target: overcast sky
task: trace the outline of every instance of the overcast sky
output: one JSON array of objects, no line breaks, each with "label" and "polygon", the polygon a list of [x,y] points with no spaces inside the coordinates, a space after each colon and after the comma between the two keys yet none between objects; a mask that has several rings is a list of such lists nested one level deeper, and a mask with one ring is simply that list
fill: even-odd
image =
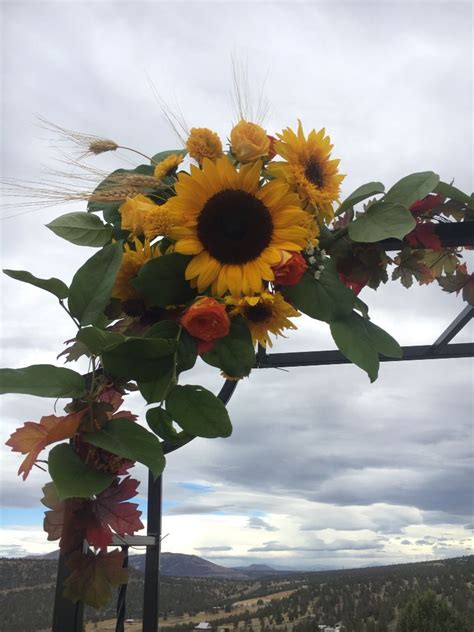
[{"label": "overcast sky", "polygon": [[[47,133],[37,127],[37,115],[65,127],[105,136],[149,154],[180,146],[176,136],[162,117],[147,76],[172,108],[180,108],[188,125],[214,128],[225,140],[236,118],[232,108],[231,55],[248,62],[251,87],[258,93],[263,86],[271,108],[264,124],[271,134],[301,119],[306,129],[326,127],[346,177],[343,194],[372,179],[389,185],[407,173],[431,169],[469,193],[472,189],[472,6],[470,2],[104,2],[16,1],[2,3],[2,177],[43,181],[48,170],[59,168]],[[195,554],[225,565],[259,562],[290,568],[345,567],[461,555],[472,545],[473,364],[471,360],[382,364],[379,380],[371,385],[363,371],[351,366],[256,371],[239,385],[229,407],[234,426],[233,437],[223,440],[198,440],[169,457],[165,477],[164,550]],[[75,331],[51,295],[4,277],[2,281],[2,366],[15,367],[54,362],[64,343]],[[86,209],[78,204],[63,208],[44,208],[23,215],[24,207],[4,207],[2,223],[2,268],[26,269],[41,277],[57,276],[69,283],[76,268],[94,253],[92,249],[77,247],[54,236],[44,225],[63,212]],[[435,285],[407,290],[393,282],[375,293],[367,288],[360,296],[369,304],[373,320],[405,344],[432,343],[464,306],[460,298],[445,294]],[[15,475],[22,458],[2,447],[2,549],[7,556],[44,552],[55,548],[42,531],[41,488],[48,478],[36,469],[25,483]],[[52,400],[12,395],[3,397],[2,444],[17,426],[52,413]],[[276,351],[334,348],[325,324],[299,318],[299,330],[275,346]],[[214,371],[200,363],[187,380],[217,390],[222,382]],[[119,155],[92,160],[95,166],[106,169],[127,165]],[[144,417],[142,401],[133,394],[126,405]],[[473,339],[471,327],[458,340]],[[144,468],[134,470],[144,480]]]}]

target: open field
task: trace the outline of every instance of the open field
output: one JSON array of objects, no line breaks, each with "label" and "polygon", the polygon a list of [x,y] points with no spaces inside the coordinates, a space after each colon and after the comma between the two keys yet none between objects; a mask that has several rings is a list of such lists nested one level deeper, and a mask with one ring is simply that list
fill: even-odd
[{"label": "open field", "polygon": [[[290,589],[269,594],[262,597],[258,597],[236,601],[231,613],[224,613],[223,610],[212,614],[205,612],[201,612],[193,616],[186,614],[182,616],[170,616],[165,620],[160,616],[159,623],[160,629],[176,625],[196,623],[203,621],[211,621],[216,619],[220,619],[227,615],[237,615],[246,611],[253,613],[257,611],[259,607],[256,603],[261,599],[265,601],[274,599],[277,600],[285,598],[292,594],[297,589]],[[115,619],[100,622],[87,624],[85,628],[86,632],[115,632]],[[141,620],[134,620],[134,623],[130,623],[125,626],[127,632],[141,632]]]}]

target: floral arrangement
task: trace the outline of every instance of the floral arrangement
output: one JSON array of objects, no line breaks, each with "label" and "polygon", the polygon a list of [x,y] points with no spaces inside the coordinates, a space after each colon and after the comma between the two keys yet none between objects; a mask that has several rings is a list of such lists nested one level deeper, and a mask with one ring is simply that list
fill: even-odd
[{"label": "floral arrangement", "polygon": [[[460,248],[443,246],[436,229],[440,223],[473,220],[473,199],[430,172],[409,174],[387,190],[378,182],[365,183],[341,203],[339,161],[331,156],[333,147],[324,129],[305,134],[302,124],[272,136],[258,124],[241,119],[231,130],[226,150],[215,131],[195,127],[188,132],[184,149],[160,152],[133,169],[119,169],[106,176],[92,192],[87,192],[88,211],[68,213],[52,221],[47,228],[73,244],[98,248],[97,252],[77,270],[69,286],[57,278],[40,279],[25,271],[4,270],[11,277],[54,294],[78,331],[62,354],[68,363],[86,355],[90,371],[84,376],[70,368],[42,365],[1,370],[1,392],[70,399],[62,416],[51,414],[36,422],[28,421],[13,433],[6,444],[25,457],[18,470],[25,480],[46,447],[54,443],[46,463],[52,481],[44,487],[45,529],[50,540],[60,540],[61,551],[70,554],[65,596],[98,607],[108,602],[112,586],[127,582],[120,551],[107,552],[114,534],[123,537],[141,529],[140,512],[131,500],[137,493],[138,482],[128,474],[135,461],[144,464],[157,478],[165,467],[163,441],[179,446],[196,437],[228,437],[233,429],[222,401],[200,385],[178,384],[181,374],[192,369],[198,358],[221,371],[226,380],[239,380],[249,375],[256,362],[256,345],[272,346],[272,338],[296,329],[295,319],[303,313],[327,324],[340,351],[375,380],[379,369],[379,355],[402,357],[397,341],[370,320],[368,307],[357,295],[364,286],[375,288],[388,280],[388,270],[405,285],[437,281],[446,292],[462,291],[464,299],[474,305],[474,275],[467,273]],[[132,412],[121,410],[125,394],[138,390],[148,405],[146,430]],[[122,149],[114,141],[75,135],[95,155]],[[399,239],[400,251],[391,259],[383,243],[386,239]],[[80,550],[84,539],[90,545],[87,554]]]}]

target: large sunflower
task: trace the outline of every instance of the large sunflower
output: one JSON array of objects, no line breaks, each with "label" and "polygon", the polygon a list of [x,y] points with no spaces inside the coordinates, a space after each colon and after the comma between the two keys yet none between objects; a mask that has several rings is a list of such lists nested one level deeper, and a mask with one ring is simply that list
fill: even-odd
[{"label": "large sunflower", "polygon": [[302,315],[286,301],[278,291],[274,294],[264,291],[261,295],[241,298],[227,297],[225,302],[234,306],[230,313],[231,315],[240,314],[246,321],[252,335],[253,340],[263,346],[267,344],[271,347],[272,343],[269,337],[270,333],[283,336],[282,331],[286,329],[298,329],[288,318]]},{"label": "large sunflower", "polygon": [[221,296],[228,291],[235,296],[257,293],[263,291],[263,282],[275,279],[271,267],[281,262],[281,250],[299,251],[306,247],[314,236],[307,224],[307,212],[301,209],[298,196],[289,192],[287,184],[276,180],[260,187],[261,161],[246,165],[238,171],[225,156],[214,162],[204,158],[202,170],[192,166],[190,174],[179,173],[175,197],[168,199],[167,206],[181,218],[169,233],[169,237],[176,239],[175,252],[194,256],[186,270],[186,277],[202,292],[211,285],[213,294]]},{"label": "large sunflower", "polygon": [[316,214],[324,221],[330,221],[334,215],[332,204],[339,198],[340,190],[340,184],[346,176],[338,173],[339,159],[330,159],[333,146],[330,142],[330,138],[326,136],[324,128],[317,132],[313,129],[305,139],[302,124],[299,120],[297,133],[287,127],[281,134],[277,134],[279,140],[275,142],[275,150],[286,162],[272,162],[268,167],[269,173],[278,178],[282,178],[290,185],[292,189],[297,191],[303,201],[309,203],[313,208]]}]

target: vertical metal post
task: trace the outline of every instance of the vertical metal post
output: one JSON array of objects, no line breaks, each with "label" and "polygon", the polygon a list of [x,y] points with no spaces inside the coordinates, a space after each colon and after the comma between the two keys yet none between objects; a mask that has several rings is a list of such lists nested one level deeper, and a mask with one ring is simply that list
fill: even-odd
[{"label": "vertical metal post", "polygon": [[[117,616],[116,627],[115,632],[124,632],[124,628],[126,612],[126,600],[127,588],[128,584],[124,584],[119,587],[117,602]],[[124,554],[123,568],[128,568],[128,554],[129,548],[126,544],[120,548]]]},{"label": "vertical metal post", "polygon": [[64,583],[70,573],[69,569],[67,568],[66,563],[71,554],[60,554],[58,565],[52,627],[52,632],[82,632],[83,628],[83,618],[84,606],[82,602],[75,603],[63,597]]},{"label": "vertical metal post", "polygon": [[161,475],[155,480],[151,472],[149,472],[148,483],[147,531],[148,536],[154,536],[155,540],[155,545],[148,545],[146,549],[143,614],[143,632],[158,632],[159,602],[159,572],[161,537],[162,507],[162,477]]}]

